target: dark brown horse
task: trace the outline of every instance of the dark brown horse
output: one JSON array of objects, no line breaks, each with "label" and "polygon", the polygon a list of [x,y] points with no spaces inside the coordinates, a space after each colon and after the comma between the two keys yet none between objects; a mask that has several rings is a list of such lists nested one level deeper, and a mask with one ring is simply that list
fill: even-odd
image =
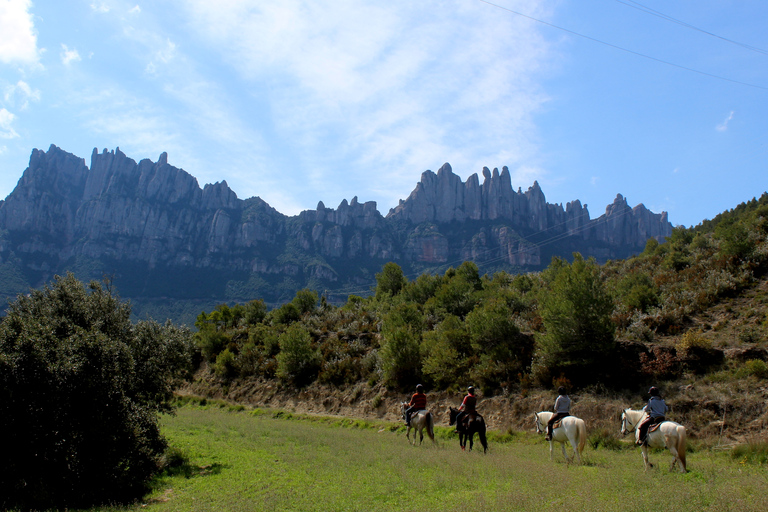
[{"label": "dark brown horse", "polygon": [[[461,422],[455,426],[459,433],[459,439],[462,450],[465,450],[467,440],[469,440],[469,449],[473,450],[473,442],[474,434],[477,433],[480,441],[486,454],[488,448],[486,436],[486,426],[482,416],[475,412],[464,415]],[[456,422],[457,417],[460,411],[449,406],[450,414],[449,426],[453,426]]]}]

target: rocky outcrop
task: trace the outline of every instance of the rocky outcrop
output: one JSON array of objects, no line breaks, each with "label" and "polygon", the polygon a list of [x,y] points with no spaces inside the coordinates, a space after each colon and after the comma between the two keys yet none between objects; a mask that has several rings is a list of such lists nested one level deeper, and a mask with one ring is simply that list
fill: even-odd
[{"label": "rocky outcrop", "polygon": [[598,219],[590,219],[588,209],[577,200],[563,205],[548,204],[538,182],[525,191],[512,189],[509,169],[482,169],[482,184],[476,173],[463,182],[446,163],[436,173],[425,171],[413,192],[384,218],[374,202],[344,201],[334,210],[319,202],[316,208],[288,218],[257,197],[240,200],[224,181],[201,187],[193,176],[169,164],[166,152],[154,162],[146,158],[137,163],[118,149],[92,152],[91,164],[52,145],[47,151],[35,150],[16,188],[0,206],[0,263],[11,262],[31,276],[29,285],[36,287],[69,268],[88,269],[92,274],[117,268],[138,292],[172,297],[176,292],[166,287],[190,288],[192,294],[218,293],[239,297],[258,287],[260,294],[289,294],[304,286],[318,287],[338,283],[369,283],[385,262],[394,260],[410,271],[445,271],[439,267],[473,259],[483,269],[538,270],[554,253],[568,257],[574,249],[601,259],[622,257],[641,250],[650,236],[661,240],[672,232],[665,213],[655,215],[641,204],[631,208],[620,194]]},{"label": "rocky outcrop", "polygon": [[667,219],[666,212],[659,214],[652,213],[641,204],[631,209],[621,194],[607,207],[604,215],[596,219],[590,219],[588,209],[577,200],[567,203],[565,207],[547,203],[539,184],[535,182],[526,192],[516,191],[512,187],[508,168],[504,167],[501,171],[484,168],[482,186],[476,173],[470,176],[464,184],[453,172],[450,165],[445,163],[436,174],[428,170],[422,174],[421,180],[409,197],[388,213],[387,219],[405,221],[412,224],[462,222],[468,220],[507,221],[520,233],[546,233],[550,236],[572,236],[588,242],[593,242],[619,247],[642,248],[649,238],[655,238],[661,241],[671,234],[672,226]]}]

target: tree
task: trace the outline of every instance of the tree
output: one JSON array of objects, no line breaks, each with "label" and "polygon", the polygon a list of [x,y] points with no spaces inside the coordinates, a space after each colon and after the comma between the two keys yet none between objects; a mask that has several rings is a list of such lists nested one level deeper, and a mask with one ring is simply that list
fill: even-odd
[{"label": "tree", "polygon": [[375,295],[377,299],[386,296],[396,296],[403,288],[407,284],[407,280],[404,275],[401,267],[397,264],[393,262],[388,262],[383,267],[381,272],[375,275],[377,283],[376,291]]},{"label": "tree", "polygon": [[397,386],[403,386],[413,384],[420,377],[421,363],[420,354],[421,334],[423,327],[423,317],[414,304],[408,303],[401,303],[388,312],[383,320],[381,332],[383,337],[380,353],[381,363],[384,379],[388,385]]},{"label": "tree", "polygon": [[576,253],[572,264],[555,257],[543,276],[547,284],[540,299],[540,311],[545,331],[537,337],[535,369],[539,378],[564,376],[577,384],[592,382],[600,377],[604,369],[601,363],[607,360],[615,348],[614,327],[611,321],[613,302],[600,278],[599,269],[594,259],[584,260],[580,254]]},{"label": "tree", "polygon": [[53,283],[10,304],[7,315],[0,325],[0,439],[13,449],[5,451],[0,469],[0,508],[43,508],[84,507],[98,503],[128,501],[141,497],[167,445],[159,430],[158,412],[171,410],[170,401],[175,381],[189,372],[193,345],[188,330],[150,321],[130,324],[130,307],[95,281],[86,286],[69,273],[66,277],[57,277]]},{"label": "tree", "polygon": [[313,348],[310,333],[302,326],[294,324],[278,337],[280,352],[276,355],[277,363],[277,376],[282,380],[300,386],[307,384],[317,376],[321,362],[321,356],[318,350]]}]

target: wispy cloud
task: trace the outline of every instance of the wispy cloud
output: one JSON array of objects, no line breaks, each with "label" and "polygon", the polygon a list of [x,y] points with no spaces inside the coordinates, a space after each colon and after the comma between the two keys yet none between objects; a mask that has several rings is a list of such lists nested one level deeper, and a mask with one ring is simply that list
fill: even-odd
[{"label": "wispy cloud", "polygon": [[73,62],[81,61],[81,57],[76,49],[69,49],[66,44],[61,44],[62,50],[60,55],[62,63],[66,66],[68,66]]},{"label": "wispy cloud", "polygon": [[[408,191],[421,170],[450,161],[458,173],[470,175],[478,159],[487,158],[489,167],[499,163],[500,156],[509,159],[500,162],[513,168],[527,161],[535,150],[535,130],[531,117],[547,99],[532,77],[543,71],[551,50],[531,22],[516,16],[500,16],[498,11],[476,3],[395,1],[387,4],[347,0],[320,3],[296,0],[273,3],[241,1],[221,5],[202,0],[188,0],[185,5],[191,29],[237,73],[255,96],[265,96],[271,107],[271,123],[279,139],[291,141],[298,151],[292,152],[296,165],[312,165],[314,178],[307,186],[327,188],[338,161],[353,162],[343,182],[351,188],[364,179],[370,189]],[[524,2],[526,12],[546,17],[536,2]],[[330,135],[344,143],[329,146]],[[386,167],[386,175],[375,171]]]},{"label": "wispy cloud", "polygon": [[25,110],[28,106],[30,101],[39,101],[41,97],[40,90],[32,89],[29,84],[22,80],[20,80],[14,85],[6,86],[4,93],[4,99],[7,104],[16,106],[20,110]]},{"label": "wispy cloud", "polygon": [[107,13],[111,10],[109,6],[106,2],[94,2],[90,4],[90,8],[94,11],[98,13],[103,13],[101,14]]},{"label": "wispy cloud", "polygon": [[16,117],[15,115],[4,108],[0,108],[0,138],[6,139],[10,139],[17,138],[19,135],[14,129],[12,125]]},{"label": "wispy cloud", "polygon": [[734,117],[734,111],[730,111],[730,112],[726,119],[720,124],[716,126],[716,130],[721,132],[727,130],[730,122]]},{"label": "wispy cloud", "polygon": [[29,0],[1,0],[0,5],[0,52],[0,62],[27,65],[39,65],[40,51],[37,47],[37,35],[30,10],[33,3]]}]

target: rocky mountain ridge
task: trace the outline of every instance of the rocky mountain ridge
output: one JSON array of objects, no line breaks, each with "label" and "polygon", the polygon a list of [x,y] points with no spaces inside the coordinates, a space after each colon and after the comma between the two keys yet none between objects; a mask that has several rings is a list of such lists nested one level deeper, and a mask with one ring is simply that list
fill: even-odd
[{"label": "rocky mountain ridge", "polygon": [[[520,271],[541,269],[554,254],[568,257],[576,250],[601,260],[623,257],[641,251],[650,236],[662,241],[673,229],[665,213],[652,213],[641,204],[631,208],[620,193],[602,216],[591,220],[586,206],[576,200],[564,206],[549,204],[537,182],[526,191],[512,189],[509,171],[483,168],[483,183],[475,173],[464,183],[446,163],[435,173],[426,170],[410,196],[383,217],[375,202],[344,201],[334,210],[319,202],[316,208],[292,217],[281,214],[258,197],[240,200],[224,181],[200,187],[195,177],[169,164],[165,152],[154,162],[146,158],[137,163],[118,149],[92,153],[90,163],[53,145],[46,151],[35,149],[17,187],[0,205],[0,267],[15,276],[13,283],[37,287],[70,268],[90,279],[110,273],[124,296],[225,301],[261,298],[274,302],[291,298],[297,289],[339,290],[339,296],[376,283],[373,277],[388,260],[398,262],[408,273],[443,272],[450,266],[472,259],[482,269]],[[10,295],[20,290],[9,290],[8,279],[0,280],[0,293]]]}]

